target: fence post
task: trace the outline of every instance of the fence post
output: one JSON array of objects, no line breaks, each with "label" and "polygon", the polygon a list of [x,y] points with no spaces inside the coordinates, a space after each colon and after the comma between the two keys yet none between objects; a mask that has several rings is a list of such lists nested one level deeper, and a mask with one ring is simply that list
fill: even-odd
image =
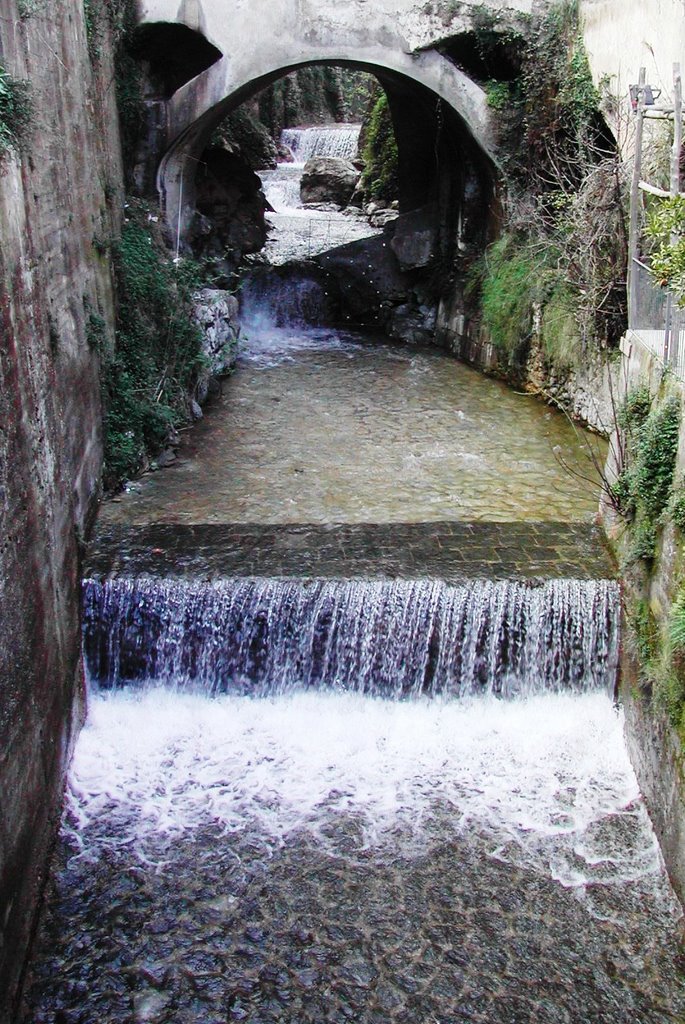
[{"label": "fence post", "polygon": [[630,198],[629,252],[628,267],[628,276],[629,326],[634,328],[637,309],[637,275],[634,262],[638,254],[639,183],[641,178],[642,160],[642,146],[644,122],[646,67],[641,67],[639,72],[636,113],[637,117],[633,171]]},{"label": "fence post", "polygon": [[[682,86],[680,64],[675,62],[673,66],[674,126],[673,142],[670,158],[670,193],[672,197],[677,197],[680,192],[680,164],[682,145]],[[674,298],[669,289],[664,350],[664,361],[666,365],[675,364],[679,361],[680,335],[680,329],[679,318],[674,310]],[[676,244],[678,239],[676,233],[672,233],[670,239],[671,245]]]}]

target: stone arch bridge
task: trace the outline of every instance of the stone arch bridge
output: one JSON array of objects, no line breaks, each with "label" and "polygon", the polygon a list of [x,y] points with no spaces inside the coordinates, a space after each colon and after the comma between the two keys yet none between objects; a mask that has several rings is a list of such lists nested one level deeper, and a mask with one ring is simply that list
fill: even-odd
[{"label": "stone arch bridge", "polygon": [[[470,0],[281,0],[144,0],[140,6],[140,30],[151,40],[158,34],[158,49],[171,27],[175,27],[174,45],[184,47],[184,40],[201,40],[205,48],[199,71],[166,96],[159,140],[157,182],[171,229],[182,235],[193,209],[195,165],[215,124],[223,115],[263,87],[297,67],[327,63],[353,67],[374,73],[387,89],[395,85],[395,102],[416,94],[441,100],[454,115],[454,122],[463,139],[490,167],[495,161],[494,137],[485,92],[459,65],[449,50],[449,39],[468,39],[486,8],[492,13],[493,24],[514,24],[533,9],[533,0],[512,0],[486,5]],[[400,163],[412,158],[399,133]]]}]

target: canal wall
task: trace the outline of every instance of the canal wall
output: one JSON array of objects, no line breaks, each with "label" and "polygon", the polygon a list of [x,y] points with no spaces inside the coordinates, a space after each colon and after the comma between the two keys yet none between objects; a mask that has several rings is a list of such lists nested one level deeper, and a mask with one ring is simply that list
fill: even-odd
[{"label": "canal wall", "polygon": [[605,435],[610,434],[614,427],[616,402],[622,375],[620,358],[607,359],[600,354],[591,355],[581,364],[564,371],[555,370],[544,357],[542,340],[536,333],[531,340],[529,355],[523,365],[510,366],[507,357],[491,341],[484,330],[466,316],[461,290],[457,289],[447,298],[442,300],[438,309],[436,331],[436,343],[479,371],[500,377],[558,407],[574,419]]},{"label": "canal wall", "polygon": [[[685,471],[685,384],[666,372],[662,362],[630,331],[621,342],[622,359],[617,391],[619,409],[627,396],[647,387],[653,399],[653,408],[662,408],[666,401],[674,399],[680,406],[680,423],[670,502],[657,522],[655,547],[636,557],[637,524],[617,514],[608,502],[603,501],[602,516],[604,527],[621,566],[624,598],[623,642],[621,660],[621,693],[626,712],[626,736],[633,766],[653,822],[672,883],[681,901],[685,904],[685,778],[683,772],[683,732],[685,697],[683,690],[683,667],[670,638],[675,611],[682,597],[685,566],[682,528],[677,525],[676,498],[682,488]],[[607,479],[614,481],[622,468],[620,452],[626,447],[626,426],[614,433],[607,468]]]},{"label": "canal wall", "polygon": [[27,101],[22,148],[0,154],[0,579],[0,1000],[0,1020],[5,1021],[16,993],[23,955],[30,937],[49,849],[57,824],[65,770],[83,707],[79,614],[79,558],[81,541],[97,502],[102,453],[97,345],[112,329],[114,306],[109,264],[98,252],[97,240],[111,236],[116,222],[121,175],[112,72],[105,37],[99,38],[95,66],[91,65],[82,5],[62,0],[0,1],[0,62]]}]

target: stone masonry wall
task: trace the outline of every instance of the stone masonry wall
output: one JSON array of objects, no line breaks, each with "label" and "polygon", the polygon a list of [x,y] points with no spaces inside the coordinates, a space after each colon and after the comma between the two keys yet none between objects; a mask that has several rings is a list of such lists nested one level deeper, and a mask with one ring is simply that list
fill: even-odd
[{"label": "stone masonry wall", "polygon": [[23,156],[5,156],[0,165],[0,1022],[9,1019],[35,915],[50,845],[57,823],[64,773],[83,702],[79,628],[79,544],[96,501],[101,462],[101,419],[96,338],[102,343],[113,322],[113,293],[109,266],[92,242],[115,231],[122,188],[111,62],[102,40],[94,74],[89,59],[82,5],[71,0],[32,0],[18,7],[16,0],[0,0],[0,59],[7,72],[30,83],[33,112],[32,134]]}]

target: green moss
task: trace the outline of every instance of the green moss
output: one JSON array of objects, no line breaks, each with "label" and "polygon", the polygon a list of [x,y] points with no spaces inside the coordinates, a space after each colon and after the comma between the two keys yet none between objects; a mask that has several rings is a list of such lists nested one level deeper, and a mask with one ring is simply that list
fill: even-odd
[{"label": "green moss", "polygon": [[11,76],[0,61],[0,158],[9,151],[21,151],[28,140],[33,122],[34,112],[29,83]]},{"label": "green moss", "polygon": [[655,618],[646,600],[638,600],[628,617],[632,636],[638,655],[643,666],[647,666],[654,662],[660,653],[659,632]]},{"label": "green moss", "polygon": [[203,360],[200,334],[190,315],[188,297],[197,284],[197,266],[186,260],[177,265],[145,225],[144,211],[133,208],[133,217],[124,227],[120,242],[113,247],[118,303],[115,347],[103,359],[102,382],[105,417],[105,454],[104,477],[106,487],[112,489],[139,469],[145,456],[163,447],[171,428],[186,418],[187,394],[192,388]]},{"label": "green moss", "polygon": [[550,362],[558,369],[570,369],[579,365],[582,355],[582,347],[578,324],[575,314],[577,303],[577,295],[565,280],[559,279],[553,283],[551,291],[543,305],[541,321],[541,332],[544,351]]},{"label": "green moss", "polygon": [[535,260],[508,235],[491,245],[485,260],[486,271],[482,282],[481,303],[483,324],[495,346],[503,352],[508,354],[510,362],[521,361],[527,352],[532,332],[532,304],[539,267]]},{"label": "green moss", "polygon": [[681,483],[672,493],[669,509],[669,515],[675,525],[681,532],[685,532],[685,483]]},{"label": "green moss", "polygon": [[375,103],[371,114],[364,151],[365,168],[363,174],[363,186],[371,198],[388,202],[395,200],[399,193],[399,174],[398,151],[387,96],[382,91]]}]

